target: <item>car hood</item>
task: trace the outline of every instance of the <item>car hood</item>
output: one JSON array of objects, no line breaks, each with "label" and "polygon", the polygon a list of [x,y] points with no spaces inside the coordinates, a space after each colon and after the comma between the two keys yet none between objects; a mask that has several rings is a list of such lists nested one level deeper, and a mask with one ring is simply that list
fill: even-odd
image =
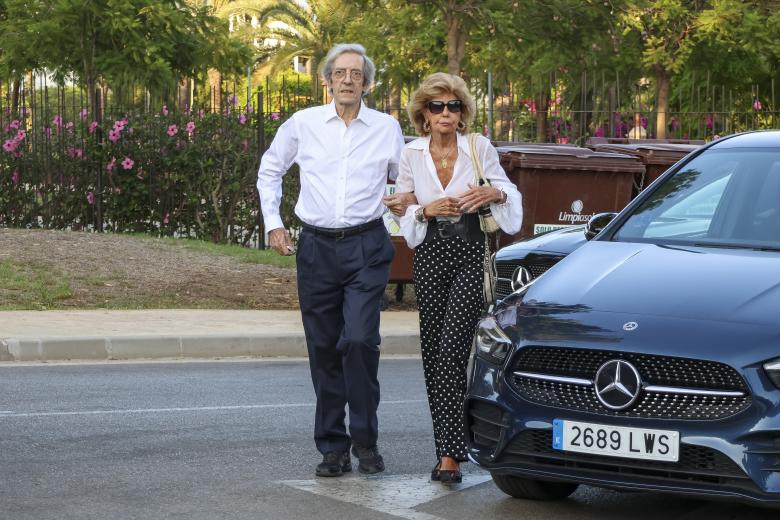
[{"label": "car hood", "polygon": [[780,308],[780,253],[774,252],[667,246],[662,245],[593,241],[576,250],[534,283],[523,297],[525,305],[546,305],[641,315],[671,316],[690,319],[770,324],[778,323],[777,313]]},{"label": "car hood", "polygon": [[547,233],[514,243],[499,250],[496,257],[497,261],[509,260],[522,257],[529,251],[553,253],[563,254],[564,255],[568,254],[586,242],[584,231],[586,226],[578,225],[552,231]]}]

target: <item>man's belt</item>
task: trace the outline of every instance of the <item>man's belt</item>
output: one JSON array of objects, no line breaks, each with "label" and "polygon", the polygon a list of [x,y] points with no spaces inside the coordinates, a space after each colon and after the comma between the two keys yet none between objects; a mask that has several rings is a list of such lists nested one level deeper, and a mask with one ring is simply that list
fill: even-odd
[{"label": "man's belt", "polygon": [[467,242],[477,242],[484,241],[485,237],[480,227],[479,220],[477,213],[469,213],[461,216],[460,220],[453,222],[445,219],[439,220],[432,219],[428,223],[425,242],[431,241],[436,237],[448,239],[457,236]]},{"label": "man's belt", "polygon": [[304,223],[302,225],[304,230],[308,231],[314,234],[330,238],[341,239],[351,236],[379,227],[383,225],[383,218],[379,218],[363,224],[342,228],[325,228],[311,225]]}]

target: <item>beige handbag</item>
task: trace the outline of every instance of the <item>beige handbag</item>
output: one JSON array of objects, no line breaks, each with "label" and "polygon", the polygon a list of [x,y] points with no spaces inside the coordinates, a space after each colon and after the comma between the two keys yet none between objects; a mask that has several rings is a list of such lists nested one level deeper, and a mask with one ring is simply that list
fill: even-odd
[{"label": "beige handbag", "polygon": [[[485,235],[485,248],[483,269],[484,273],[483,280],[483,291],[484,303],[487,308],[495,302],[495,294],[496,274],[493,268],[493,263],[492,259],[493,253],[498,248],[498,244],[500,228],[490,210],[489,206],[484,206],[479,209],[478,214],[480,222],[480,227]],[[477,186],[490,185],[484,174],[484,169],[478,157],[477,152],[476,142],[478,134],[472,132],[469,136],[469,141],[470,153]]]}]

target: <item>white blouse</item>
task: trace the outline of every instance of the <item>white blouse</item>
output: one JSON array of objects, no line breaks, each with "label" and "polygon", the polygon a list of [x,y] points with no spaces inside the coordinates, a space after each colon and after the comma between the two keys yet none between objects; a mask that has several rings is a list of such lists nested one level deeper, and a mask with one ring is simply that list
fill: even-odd
[{"label": "white blouse", "polygon": [[[469,190],[469,184],[476,185],[475,175],[470,155],[468,136],[457,134],[458,156],[454,165],[453,176],[445,189],[441,186],[430,151],[430,137],[421,137],[407,144],[402,150],[396,187],[396,192],[414,192],[419,204],[409,206],[406,212],[400,219],[401,232],[410,248],[414,248],[424,241],[427,230],[428,222],[418,222],[413,214],[417,209],[443,197],[460,197]],[[491,203],[490,207],[493,215],[503,231],[509,234],[517,233],[521,227],[523,215],[521,195],[500,166],[498,154],[487,138],[478,135],[476,145],[477,153],[482,164],[485,176],[493,186],[506,193],[507,197],[505,204]],[[452,221],[459,220],[454,217],[437,217],[437,219],[447,218]]]}]

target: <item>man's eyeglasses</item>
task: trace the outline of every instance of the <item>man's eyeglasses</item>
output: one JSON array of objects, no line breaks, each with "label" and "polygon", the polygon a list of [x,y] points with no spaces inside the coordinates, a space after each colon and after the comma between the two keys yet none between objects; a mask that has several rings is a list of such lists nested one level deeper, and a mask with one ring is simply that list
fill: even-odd
[{"label": "man's eyeglasses", "polygon": [[428,101],[427,106],[428,110],[433,114],[439,114],[443,112],[445,107],[452,113],[457,113],[461,112],[463,104],[461,100],[452,100],[447,102],[439,101]]},{"label": "man's eyeglasses", "polygon": [[[363,73],[359,70],[353,69],[349,71],[349,75],[352,81],[358,82],[362,82],[363,78]],[[339,80],[343,80],[347,74],[347,70],[343,69],[335,69],[331,75],[333,79]]]}]

